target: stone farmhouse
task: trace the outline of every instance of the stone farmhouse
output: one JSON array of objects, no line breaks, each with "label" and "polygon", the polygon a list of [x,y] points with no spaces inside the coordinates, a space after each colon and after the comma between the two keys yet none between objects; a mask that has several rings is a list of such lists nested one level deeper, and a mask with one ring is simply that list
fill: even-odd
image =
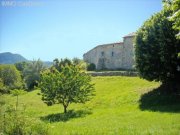
[{"label": "stone farmhouse", "polygon": [[112,43],[108,44],[99,45],[89,51],[83,55],[84,62],[85,61],[89,63],[93,63],[96,65],[96,69],[98,70],[105,69],[109,69],[113,70],[120,69],[133,69],[135,63],[134,60],[134,50],[133,41],[135,34],[136,33],[131,33],[123,37],[123,42]]}]

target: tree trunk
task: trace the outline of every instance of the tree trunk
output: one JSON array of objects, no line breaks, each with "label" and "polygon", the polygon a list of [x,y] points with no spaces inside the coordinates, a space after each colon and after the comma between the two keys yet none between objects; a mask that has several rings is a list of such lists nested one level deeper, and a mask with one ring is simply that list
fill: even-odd
[{"label": "tree trunk", "polygon": [[163,90],[168,94],[176,94],[178,91],[178,86],[177,85],[179,84],[174,81],[175,82],[171,81],[170,81],[168,82],[163,83]]},{"label": "tree trunk", "polygon": [[16,107],[16,111],[18,108],[18,94],[17,96]]},{"label": "tree trunk", "polygon": [[64,113],[67,113],[67,106],[65,105],[63,105],[64,109]]}]

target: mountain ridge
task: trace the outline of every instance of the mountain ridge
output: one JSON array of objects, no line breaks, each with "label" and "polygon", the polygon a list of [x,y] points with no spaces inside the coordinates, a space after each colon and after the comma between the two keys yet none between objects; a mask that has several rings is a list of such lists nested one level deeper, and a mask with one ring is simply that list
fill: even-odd
[{"label": "mountain ridge", "polygon": [[21,55],[19,54],[8,52],[4,52],[0,53],[0,64],[13,64],[18,62],[29,61]]},{"label": "mountain ridge", "polygon": [[[15,64],[16,63],[26,61],[24,62],[32,61],[27,59],[21,55],[16,53],[6,52],[1,52],[0,55],[0,64]],[[49,67],[50,66],[53,64],[52,62],[48,61],[43,61],[44,65]]]}]

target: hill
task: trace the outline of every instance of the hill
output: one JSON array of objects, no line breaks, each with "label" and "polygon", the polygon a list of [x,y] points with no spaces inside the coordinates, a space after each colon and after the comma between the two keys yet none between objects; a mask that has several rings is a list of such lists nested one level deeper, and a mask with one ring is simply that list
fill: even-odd
[{"label": "hill", "polygon": [[[166,96],[162,96],[156,91],[160,84],[161,83],[155,82],[151,82],[141,79],[137,77],[93,77],[92,80],[95,85],[95,97],[90,101],[84,104],[70,104],[68,110],[69,112],[65,115],[62,113],[63,109],[62,105],[48,106],[42,102],[40,92],[39,90],[32,91],[24,95],[19,96],[19,103],[23,105],[24,103],[26,106],[26,115],[35,119],[41,121],[49,126],[50,135],[117,135],[179,135],[180,131],[180,103],[173,104],[173,102],[166,103],[171,99],[175,99],[167,95]],[[7,103],[14,105],[16,98],[6,94],[5,98]]]},{"label": "hill", "polygon": [[0,53],[0,64],[13,64],[18,62],[27,61],[28,61],[28,60],[19,54],[15,54],[8,52],[3,52],[5,53]]},{"label": "hill", "polygon": [[[5,53],[0,53],[0,64],[14,64],[18,62],[29,61],[31,60],[28,60],[21,55],[19,54],[14,54],[10,52],[3,52]],[[53,62],[47,61],[43,61],[44,65],[47,67],[49,67],[53,65]]]}]

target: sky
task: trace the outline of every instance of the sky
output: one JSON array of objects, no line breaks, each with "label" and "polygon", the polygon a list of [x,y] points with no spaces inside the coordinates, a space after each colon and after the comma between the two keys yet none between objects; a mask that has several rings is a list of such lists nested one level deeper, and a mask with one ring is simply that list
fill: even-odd
[{"label": "sky", "polygon": [[45,61],[52,61],[56,58],[75,58],[73,57],[83,58],[83,54],[98,45],[103,44],[123,41],[122,37],[132,32],[136,32],[143,24],[143,22],[162,9],[162,4],[161,0],[0,0],[0,52],[11,52],[20,54],[29,60],[37,59],[39,58]]}]

